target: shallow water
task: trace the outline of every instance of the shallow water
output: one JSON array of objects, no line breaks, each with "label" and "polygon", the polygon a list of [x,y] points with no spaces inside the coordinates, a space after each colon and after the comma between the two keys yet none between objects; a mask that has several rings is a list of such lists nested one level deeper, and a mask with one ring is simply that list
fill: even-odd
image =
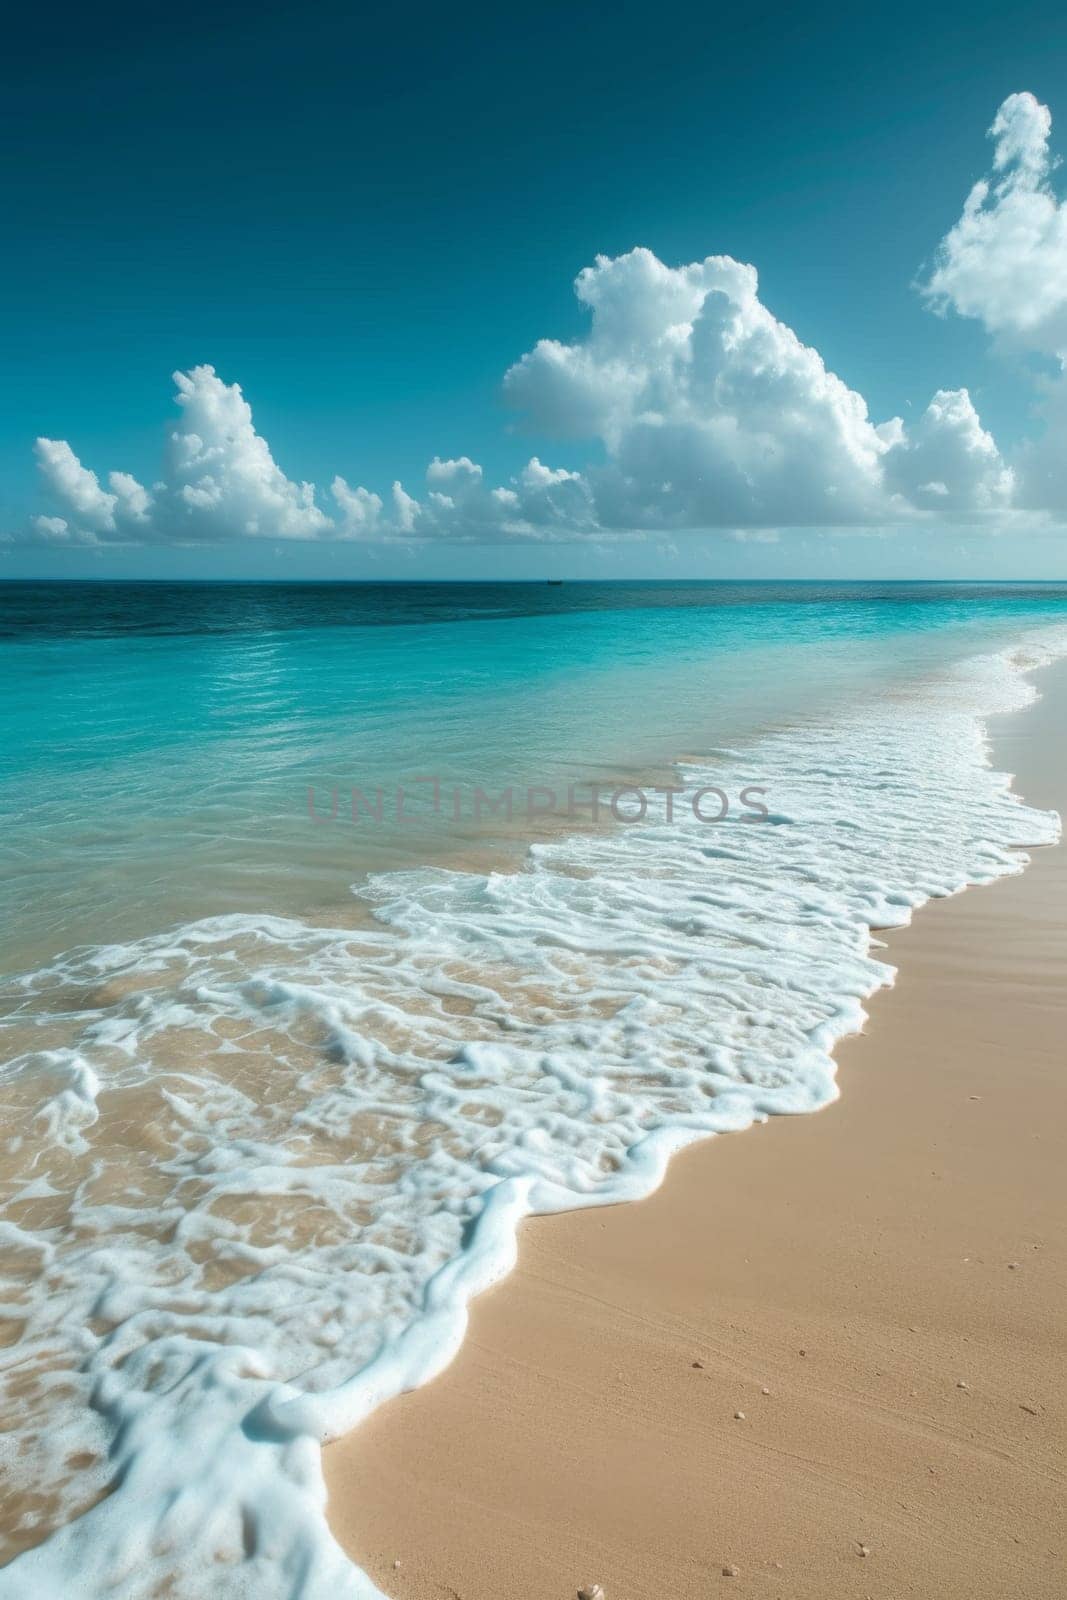
[{"label": "shallow water", "polygon": [[[205,1565],[221,1594],[373,1593],[331,1541],[323,1520],[319,1441],[351,1426],[381,1398],[436,1372],[461,1339],[468,1295],[507,1267],[523,1213],[644,1194],[680,1143],[775,1113],[814,1110],[834,1095],[832,1044],[861,1023],[863,999],[891,975],[871,952],[870,929],[901,923],[922,900],[1019,869],[1014,847],[1055,838],[1057,819],[1025,808],[987,766],[982,719],[1026,703],[1023,668],[1063,649],[1064,591],[927,586],[566,586],[337,590],[125,586],[103,595],[2,593],[5,670],[17,689],[6,712],[4,1070],[5,1418],[4,1466],[18,1498],[11,1550],[70,1525],[0,1575],[0,1595],[203,1593]],[[570,782],[630,783],[672,762],[678,797],[651,796],[640,822],[564,814]],[[436,776],[410,818],[312,821],[306,795],[395,787]],[[477,787],[520,796],[511,820],[472,815]],[[729,802],[720,822],[695,815],[691,796],[713,785]],[[529,786],[556,790],[557,814],[528,818],[521,803]],[[465,850],[508,870],[452,871]]]}]

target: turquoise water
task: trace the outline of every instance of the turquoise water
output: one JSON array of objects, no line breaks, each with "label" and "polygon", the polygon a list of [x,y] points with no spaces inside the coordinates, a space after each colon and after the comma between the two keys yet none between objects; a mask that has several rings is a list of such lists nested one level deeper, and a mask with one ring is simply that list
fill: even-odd
[{"label": "turquoise water", "polygon": [[[531,806],[566,820],[568,785],[579,824],[591,818],[591,781],[612,788],[678,757],[751,737],[766,723],[871,692],[1012,636],[1014,629],[1067,615],[1067,589],[1052,586],[741,584],[593,585],[0,585],[0,775],[3,887],[0,903],[0,968],[18,970],[72,944],[145,934],[175,921],[226,911],[314,912],[347,904],[351,883],[371,871],[506,847],[546,827],[527,825],[526,790],[546,790]],[[513,788],[513,826],[473,815],[477,787],[491,795]],[[338,815],[334,826],[313,825],[308,795],[318,816]],[[365,796],[352,820],[352,788]],[[397,787],[405,788],[402,820],[397,817]]]},{"label": "turquoise water", "polygon": [[[835,1096],[834,1044],[862,1024],[864,1000],[889,978],[871,931],[901,924],[926,900],[1021,869],[1020,849],[1056,838],[1058,819],[1027,807],[988,763],[987,720],[1028,703],[1027,672],[1067,650],[1067,588],[1057,586],[631,584],[543,586],[0,585],[2,864],[0,915],[0,1273],[0,1458],[11,1492],[0,1600],[143,1600],[165,1591],[178,1600],[370,1600],[377,1593],[332,1541],[324,1516],[320,1445],[441,1369],[462,1341],[469,1297],[510,1268],[523,1215],[647,1195],[681,1145],[775,1115],[818,1110]],[[643,797],[637,821],[591,818],[589,783]],[[515,797],[512,818],[474,815],[476,789]],[[381,820],[351,812],[351,788],[383,793]],[[691,800],[718,791],[714,821]]]}]

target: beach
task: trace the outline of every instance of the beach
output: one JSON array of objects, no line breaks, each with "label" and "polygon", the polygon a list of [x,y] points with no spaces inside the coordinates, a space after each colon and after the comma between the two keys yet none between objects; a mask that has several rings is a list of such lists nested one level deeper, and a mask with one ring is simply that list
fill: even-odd
[{"label": "beach", "polygon": [[[26,688],[9,706],[1,761],[14,805],[5,844],[1,1207],[9,1277],[0,1378],[6,1409],[0,1596],[17,1600],[312,1596],[566,1594],[596,1582],[613,1598],[766,1581],[774,1594],[918,1594],[1040,1593],[1055,1568],[1055,1224],[1062,1212],[1057,987],[1065,956],[1057,849],[1039,849],[1023,875],[1018,851],[1055,842],[1067,785],[1058,764],[1067,592],[968,586],[601,587],[532,605],[523,586],[361,593],[118,587],[99,605],[79,593],[0,593],[1,654]],[[626,808],[570,819],[569,788],[588,776],[625,785]],[[564,809],[535,818],[523,804],[540,778]],[[106,685],[107,718],[86,721],[88,684]]]},{"label": "beach", "polygon": [[[831,1599],[1049,1597],[1063,1594],[1067,1390],[1064,1382],[1067,1166],[1067,992],[1067,853],[1062,844],[1037,851],[1025,873],[927,905],[909,927],[882,936],[898,980],[868,1002],[869,1025],[837,1048],[841,1099],[815,1117],[777,1117],[745,1134],[706,1140],[676,1157],[659,1192],[641,1203],[532,1219],[522,1226],[518,1269],[475,1302],[461,1353],[434,1384],[390,1402],[324,1454],[333,1535],[389,1596],[546,1600],[598,1582],[609,1600],[733,1593]],[[1067,663],[1038,673],[1039,704],[991,725],[994,763],[1011,771],[1027,803],[1067,810]]]}]

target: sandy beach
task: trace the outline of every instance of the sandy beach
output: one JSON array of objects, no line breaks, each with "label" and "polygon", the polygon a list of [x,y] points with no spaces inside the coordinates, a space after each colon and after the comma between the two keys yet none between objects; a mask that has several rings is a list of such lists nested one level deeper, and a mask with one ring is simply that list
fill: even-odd
[{"label": "sandy beach", "polygon": [[[387,1594],[419,1600],[567,1600],[581,1584],[601,1583],[608,1600],[646,1600],[737,1592],[770,1597],[1054,1600],[1065,1592],[1067,1212],[1067,908],[1067,849],[1039,850],[1025,874],[931,905],[885,942],[898,982],[872,999],[868,1029],[838,1050],[842,1099],[827,1111],[708,1141],[677,1158],[661,1191],[642,1204],[534,1220],[523,1228],[518,1270],[474,1305],[465,1347],[440,1380],[392,1403],[325,1453],[333,1532]],[[1039,675],[1040,704],[992,727],[995,763],[1012,771],[1026,800],[1067,811],[1067,663]]]}]

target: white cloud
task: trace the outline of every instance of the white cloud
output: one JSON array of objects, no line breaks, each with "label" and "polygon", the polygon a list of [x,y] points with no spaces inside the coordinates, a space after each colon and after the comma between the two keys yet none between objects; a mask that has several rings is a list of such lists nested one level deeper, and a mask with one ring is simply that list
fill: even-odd
[{"label": "white cloud", "polygon": [[274,461],[266,441],[255,431],[251,411],[238,386],[224,384],[209,365],[175,375],[181,420],[167,440],[167,477],[151,494],[130,473],[110,472],[106,491],[93,471],[83,465],[67,442],[39,438],[36,448],[42,475],[65,516],[34,519],[35,532],[43,538],[67,537],[76,542],[140,542],[150,538],[192,543],[236,537],[315,538],[331,532],[334,526],[315,504],[313,485],[290,483]]},{"label": "white cloud", "polygon": [[400,481],[394,481],[392,488],[394,511],[394,524],[399,534],[413,534],[418,512],[418,503],[404,490]]},{"label": "white cloud", "polygon": [[125,472],[111,471],[108,481],[115,500],[115,515],[118,523],[147,523],[152,506],[151,494],[133,477]]},{"label": "white cloud", "polygon": [[336,475],[332,482],[331,491],[342,515],[342,529],[352,537],[372,537],[379,527],[383,503],[380,496],[361,487],[352,489],[341,475]]},{"label": "white cloud", "polygon": [[316,503],[314,484],[289,480],[275,462],[266,440],[255,431],[251,409],[237,384],[226,385],[209,365],[174,374],[183,419],[169,440],[168,521],[176,537],[225,538],[237,536],[291,539],[315,539],[330,531],[334,525]]},{"label": "white cloud", "polygon": [[1015,475],[1003,460],[991,434],[983,428],[967,389],[938,391],[915,428],[886,457],[888,483],[915,505],[941,511],[981,512],[1006,508],[1011,504]]},{"label": "white cloud", "polygon": [[1059,200],[1050,181],[1059,161],[1050,152],[1052,120],[1049,110],[1028,93],[1011,94],[1001,106],[988,133],[995,143],[992,175],[973,185],[959,220],[942,241],[923,293],[935,309],[978,319],[1000,343],[1053,360],[1059,374],[1036,378],[1041,400],[1035,410],[1044,427],[1038,437],[1024,442],[1016,454],[1014,503],[1018,509],[1048,513],[1061,519],[1067,511],[1067,201]]},{"label": "white cloud", "polygon": [[54,543],[140,542],[151,539],[190,544],[236,539],[297,540],[354,539],[365,540],[535,538],[577,534],[593,522],[588,486],[579,474],[546,468],[535,457],[509,485],[493,488],[486,483],[482,468],[468,457],[432,461],[426,472],[426,493],[421,502],[394,481],[389,500],[336,474],[330,488],[338,514],[332,517],[318,504],[313,483],[291,481],[277,464],[266,440],[256,431],[251,409],[237,384],[226,384],[209,365],[174,374],[181,419],[167,437],[165,478],[151,493],[125,472],[110,472],[107,490],[66,441],[38,439],[37,455],[46,486],[64,514],[33,517],[30,536]]},{"label": "white cloud", "polygon": [[96,544],[107,538],[140,538],[144,536],[152,503],[151,496],[137,480],[127,473],[114,471],[108,477],[109,490],[104,490],[94,472],[84,467],[65,440],[36,439],[35,450],[41,474],[53,497],[61,503],[74,520],[58,516],[37,516],[32,524],[37,537],[49,542]]},{"label": "white cloud", "polygon": [[1012,339],[1027,348],[1062,359],[1067,358],[1067,203],[1058,200],[1050,180],[1056,163],[1050,154],[1051,114],[1031,93],[1011,94],[1001,106],[988,134],[995,142],[993,174],[973,185],[960,218],[942,241],[923,292],[934,308],[981,320],[989,332]]},{"label": "white cloud", "polygon": [[531,458],[517,480],[519,514],[524,524],[558,532],[569,529],[591,531],[598,526],[590,484],[582,473],[546,467],[536,456]]},{"label": "white cloud", "polygon": [[[67,442],[40,437],[35,446],[39,467],[46,482],[57,497],[67,505],[92,530],[114,531],[116,496],[103,490],[95,473],[83,467]],[[63,519],[48,519],[50,533],[58,531],[56,524]]]},{"label": "white cloud", "polygon": [[[417,496],[396,481],[387,495],[333,476],[329,511],[318,503],[314,484],[288,479],[254,425],[251,408],[237,385],[225,383],[209,365],[175,375],[180,419],[168,436],[164,480],[149,491],[127,473],[111,472],[105,489],[64,440],[37,442],[43,475],[60,513],[35,519],[33,536],[54,541],[162,540],[189,543],[229,540],[487,541],[627,538],[673,530],[720,530],[733,536],[778,537],[778,530],[800,527],[882,528],[922,518],[989,519],[1010,509],[1016,481],[964,389],[940,390],[912,431],[896,417],[875,425],[864,400],[761,302],[755,268],[722,255],[671,268],[645,248],[614,258],[600,257],[576,279],[576,293],[591,315],[587,335],[570,343],[543,339],[504,375],[505,397],[540,432],[589,442],[595,461],[583,471],[549,467],[535,456],[506,483],[493,485],[473,457],[433,458]],[[1040,184],[1047,169],[1047,125],[1022,108],[997,134],[1002,168]],[[1036,455],[1022,477],[1037,482]]]},{"label": "white cloud", "polygon": [[600,439],[608,464],[587,474],[599,521],[606,527],[771,528],[898,521],[933,503],[919,488],[936,475],[947,483],[942,509],[981,511],[1006,504],[1012,483],[989,435],[982,429],[966,392],[939,392],[912,441],[898,418],[875,427],[863,398],[826,367],[823,358],[761,304],[755,269],[725,256],[671,269],[645,249],[615,259],[601,257],[577,278],[576,293],[593,314],[589,336],[570,345],[544,339],[505,375],[505,392],[537,428],[549,433]]},{"label": "white cloud", "polygon": [[62,517],[39,515],[32,519],[33,529],[42,542],[58,544],[74,542],[98,543],[95,534],[88,533],[76,540],[67,521]]},{"label": "white cloud", "polygon": [[506,486],[491,487],[486,484],[482,468],[466,456],[451,461],[434,458],[426,472],[428,495],[423,503],[410,501],[414,533],[448,539],[493,536],[500,538],[536,538],[573,537],[598,530],[589,483],[580,473],[546,467],[536,456]]}]

